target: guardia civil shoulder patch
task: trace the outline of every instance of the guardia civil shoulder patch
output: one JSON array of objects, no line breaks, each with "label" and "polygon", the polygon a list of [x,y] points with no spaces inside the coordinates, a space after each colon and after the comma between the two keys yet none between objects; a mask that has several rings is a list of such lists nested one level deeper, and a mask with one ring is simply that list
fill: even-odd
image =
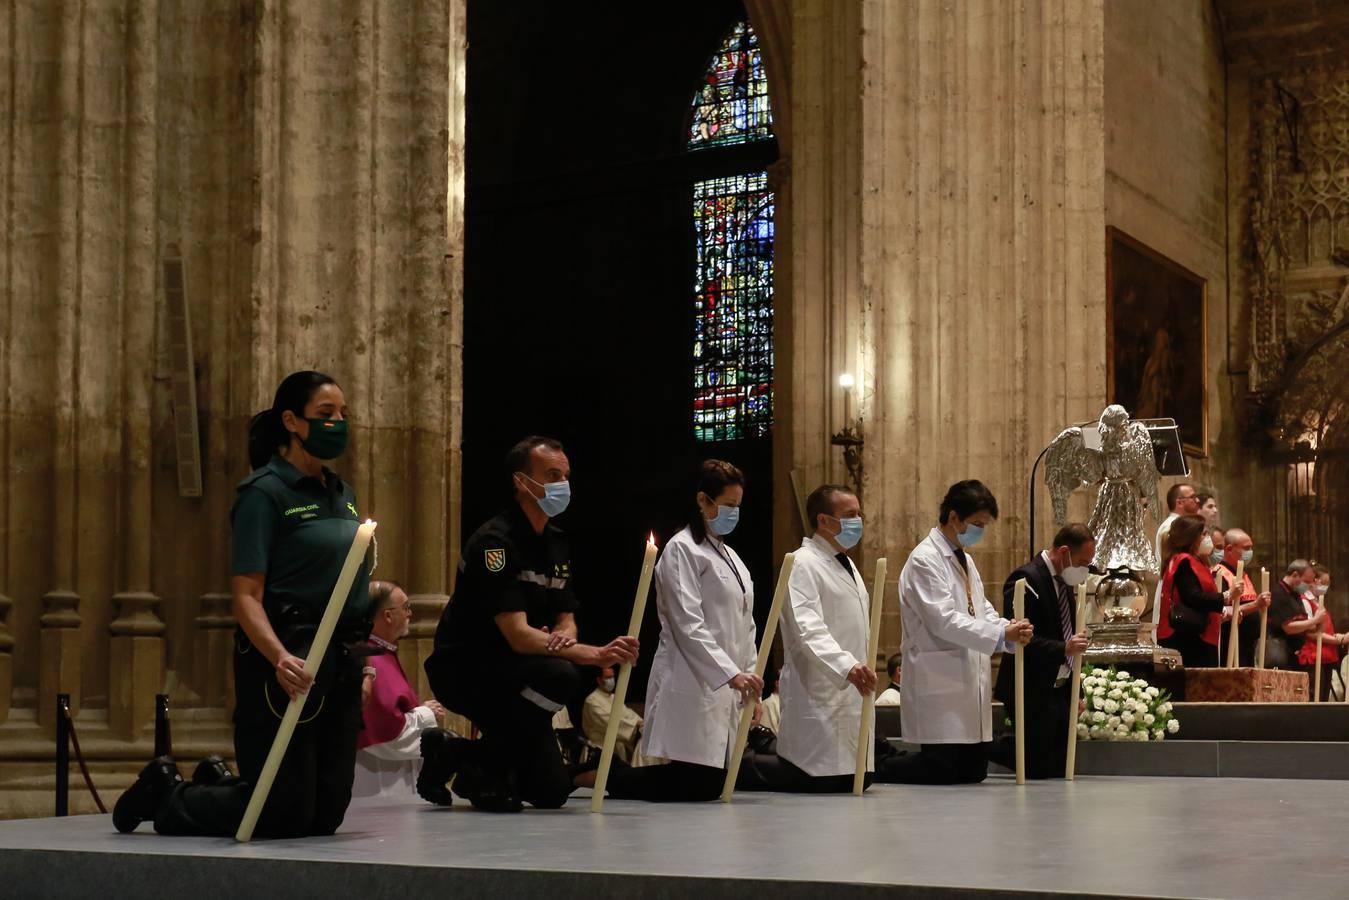
[{"label": "guardia civil shoulder patch", "polygon": [[489,572],[499,572],[503,570],[505,565],[505,549],[490,549],[485,551],[485,563],[486,567]]}]

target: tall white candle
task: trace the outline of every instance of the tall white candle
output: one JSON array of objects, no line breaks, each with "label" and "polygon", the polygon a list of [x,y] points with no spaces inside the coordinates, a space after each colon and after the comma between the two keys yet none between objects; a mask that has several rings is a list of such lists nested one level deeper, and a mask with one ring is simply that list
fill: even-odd
[{"label": "tall white candle", "polygon": [[[1025,680],[1024,659],[1024,645],[1018,642],[1014,650],[1015,664],[1014,693],[1015,713],[1015,760],[1017,784],[1025,784],[1025,721],[1024,684]],[[1014,587],[1013,612],[1014,619],[1019,620],[1024,618],[1024,599],[1026,579],[1018,579]]]},{"label": "tall white candle", "polygon": [[[1084,654],[1080,653],[1072,658],[1072,669],[1067,746],[1067,757],[1065,769],[1065,780],[1072,781],[1075,777],[1075,761],[1078,737],[1077,732],[1078,708],[1080,700],[1081,673]],[[1084,581],[1077,586],[1075,629],[1082,630],[1086,607],[1087,589]]]},{"label": "tall white candle", "polygon": [[[614,754],[617,737],[625,706],[625,700],[633,667],[631,663],[624,663],[620,668],[611,702],[610,716],[606,728],[599,767],[597,771],[591,803],[591,812],[598,812],[602,810],[608,776]],[[653,534],[647,542],[638,581],[627,636],[638,637],[649,592],[650,583],[657,554],[657,549]]]},{"label": "tall white candle", "polygon": [[[874,690],[867,693],[863,698],[862,714],[857,747],[853,792],[856,796],[862,796],[865,786],[865,775],[874,714],[875,694]],[[888,560],[882,557],[876,563],[871,600],[867,665],[875,665],[878,655],[882,608]],[[851,690],[851,686],[847,686],[845,690]]]},{"label": "tall white candle", "polygon": [[[1239,657],[1239,633],[1241,598],[1233,603],[1229,632],[1227,663],[1227,668],[1238,668],[1240,664]],[[1244,586],[1244,560],[1238,560],[1234,585]]]},{"label": "tall white candle", "polygon": [[[1257,666],[1260,670],[1265,668],[1265,652],[1268,622],[1268,608],[1262,608],[1260,614],[1260,630],[1257,657]],[[1261,567],[1261,596],[1269,594],[1269,573],[1267,568]]]},{"label": "tall white candle", "polygon": [[[324,611],[303,668],[309,675],[316,675],[347,599],[376,527],[376,522],[368,520],[359,526]],[[304,706],[305,695],[298,695],[290,700],[236,834],[236,841],[249,842]]]},{"label": "tall white candle", "polygon": [[1318,632],[1317,638],[1314,689],[1312,701],[1319,703],[1320,699],[1322,679],[1322,655],[1324,636],[1324,632]]},{"label": "tall white candle", "polygon": [[[794,562],[794,553],[788,552],[784,557],[777,584],[759,648],[754,674],[762,677],[767,665],[786,593],[790,575]],[[721,797],[722,802],[730,803],[753,717],[754,703],[746,703],[743,708],[734,742]]]}]

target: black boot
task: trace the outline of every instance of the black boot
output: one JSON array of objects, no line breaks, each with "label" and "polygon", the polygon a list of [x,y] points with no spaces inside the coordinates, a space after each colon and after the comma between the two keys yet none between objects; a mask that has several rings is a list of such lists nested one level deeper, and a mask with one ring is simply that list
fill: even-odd
[{"label": "black boot", "polygon": [[453,801],[447,784],[460,768],[464,747],[469,742],[443,729],[435,728],[424,731],[419,742],[423,763],[416,782],[416,789],[419,796],[435,805],[450,806]]},{"label": "black boot", "polygon": [[234,774],[220,755],[212,754],[202,760],[195,769],[191,780],[194,784],[207,785],[214,785],[226,778],[233,778]]},{"label": "black boot", "polygon": [[136,782],[122,794],[115,805],[112,815],[114,825],[119,832],[126,833],[134,831],[141,822],[153,820],[176,785],[184,781],[173,759],[168,756],[161,756],[152,761],[141,771]]},{"label": "black boot", "polygon": [[523,811],[523,804],[519,798],[513,774],[501,777],[484,774],[481,778],[477,779],[476,786],[469,798],[473,807],[481,811],[499,813],[517,813]]}]

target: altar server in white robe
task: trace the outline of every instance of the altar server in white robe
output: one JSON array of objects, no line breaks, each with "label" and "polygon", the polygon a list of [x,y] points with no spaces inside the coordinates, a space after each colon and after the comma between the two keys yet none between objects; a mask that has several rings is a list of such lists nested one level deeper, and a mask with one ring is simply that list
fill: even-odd
[{"label": "altar server in white robe", "polygon": [[[726,462],[711,459],[702,464],[691,522],[665,545],[655,570],[656,600],[662,632],[648,681],[642,749],[644,756],[666,759],[670,764],[632,768],[615,761],[608,780],[608,795],[617,798],[662,801],[713,800],[720,795],[743,703],[757,703],[764,683],[754,672],[757,656],[753,614],[754,592],[748,569],[725,540],[738,522],[745,481],[739,469]],[[593,785],[593,773],[577,775],[577,786]]]},{"label": "altar server in white robe", "polygon": [[[752,761],[766,789],[796,792],[847,792],[852,790],[864,695],[876,689],[877,675],[866,661],[869,632],[870,599],[866,585],[846,553],[862,538],[862,521],[859,500],[847,487],[826,484],[812,491],[806,502],[807,517],[815,529],[796,555],[781,623],[785,661],[781,677],[782,716],[775,756],[757,753]],[[868,748],[867,770],[872,770],[872,750]]]},{"label": "altar server in white robe", "polygon": [[976,545],[998,514],[997,500],[980,481],[970,480],[953,484],[942,501],[938,526],[912,551],[902,571],[899,583],[904,681],[901,724],[904,741],[920,745],[920,752],[889,755],[879,763],[876,781],[896,783],[931,784],[977,783],[985,779],[992,733],[990,659],[993,654],[1028,642],[1034,632],[1028,620],[1010,621],[998,615],[985,596],[982,578],[968,549]]}]

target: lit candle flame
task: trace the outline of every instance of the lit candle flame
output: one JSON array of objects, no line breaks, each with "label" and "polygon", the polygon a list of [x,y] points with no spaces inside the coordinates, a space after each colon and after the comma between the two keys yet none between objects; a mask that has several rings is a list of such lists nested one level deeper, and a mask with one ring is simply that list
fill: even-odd
[{"label": "lit candle flame", "polygon": [[648,539],[648,544],[654,546],[656,543],[654,535],[654,532],[650,532]]}]

